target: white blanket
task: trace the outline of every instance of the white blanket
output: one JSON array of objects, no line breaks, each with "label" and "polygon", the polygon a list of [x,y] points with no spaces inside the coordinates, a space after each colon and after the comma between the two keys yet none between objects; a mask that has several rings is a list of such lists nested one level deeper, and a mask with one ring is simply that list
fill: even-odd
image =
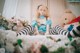
[{"label": "white blanket", "polygon": [[[25,42],[23,43],[23,47],[29,46],[28,47],[31,46],[31,44],[32,42],[40,42],[41,44],[44,44],[47,47],[49,48],[49,51],[53,51],[56,50],[57,48],[59,48],[59,47],[66,47],[65,44],[69,43],[70,42],[69,39],[65,35],[46,35],[45,37],[44,35],[37,35],[37,36],[26,36],[26,35],[19,36],[18,39],[22,39]],[[61,39],[61,41],[55,42],[55,40],[57,41],[58,39]],[[51,37],[52,39],[48,38]],[[53,40],[52,39],[53,39]]]}]

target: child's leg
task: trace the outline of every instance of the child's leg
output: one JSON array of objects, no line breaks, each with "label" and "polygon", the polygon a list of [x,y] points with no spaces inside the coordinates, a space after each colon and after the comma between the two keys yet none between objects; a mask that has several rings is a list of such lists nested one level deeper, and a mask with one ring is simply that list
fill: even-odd
[{"label": "child's leg", "polygon": [[69,32],[68,37],[80,37],[80,26],[76,26],[78,27],[74,27],[72,31]]},{"label": "child's leg", "polygon": [[80,37],[80,26],[74,27],[72,31],[68,32],[69,31],[65,30],[58,25],[55,27],[55,29],[58,34],[65,35],[69,37]]},{"label": "child's leg", "polygon": [[63,29],[61,26],[57,25],[56,27],[55,25],[55,31],[60,35],[68,35],[69,31]]},{"label": "child's leg", "polygon": [[34,33],[34,28],[30,25],[29,25],[23,29],[19,32],[18,31],[17,36],[20,35],[33,35]]},{"label": "child's leg", "polygon": [[57,35],[58,33],[57,34],[54,27],[49,29],[49,34],[52,35]]}]

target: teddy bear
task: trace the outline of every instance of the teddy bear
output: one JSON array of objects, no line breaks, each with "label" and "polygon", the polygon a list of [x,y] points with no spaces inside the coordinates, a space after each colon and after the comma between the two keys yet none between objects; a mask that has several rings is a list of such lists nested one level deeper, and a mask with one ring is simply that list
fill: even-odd
[{"label": "teddy bear", "polygon": [[[72,12],[70,9],[66,9],[65,12],[63,14],[62,17],[61,16],[62,24],[61,24],[62,26],[65,30],[71,31],[75,25],[76,26],[79,25],[79,20],[77,21],[76,20],[79,19],[79,18],[76,17]],[[77,18],[77,19],[76,19]],[[75,22],[76,21],[76,22]]]},{"label": "teddy bear", "polygon": [[16,37],[17,39],[16,34],[16,32],[9,30],[4,30],[0,29],[0,45],[1,47],[0,48],[4,48],[5,52],[8,53],[14,53],[15,49],[17,45]]},{"label": "teddy bear", "polygon": [[80,25],[80,16],[72,20],[67,23],[66,24],[64,27],[66,29],[69,31],[70,31],[75,27]]},{"label": "teddy bear", "polygon": [[[78,17],[77,17],[71,12],[72,11],[68,9],[66,10],[65,11],[62,17],[61,16],[62,22],[62,27],[58,25],[54,27],[56,28],[55,29],[58,34],[65,35],[68,37],[80,37],[80,24],[79,26],[80,22],[80,16]],[[70,40],[71,40],[71,39],[70,38]]]}]

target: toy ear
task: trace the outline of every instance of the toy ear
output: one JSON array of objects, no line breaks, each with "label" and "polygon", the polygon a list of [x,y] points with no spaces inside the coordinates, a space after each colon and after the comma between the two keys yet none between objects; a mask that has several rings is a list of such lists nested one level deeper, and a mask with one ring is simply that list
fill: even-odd
[{"label": "toy ear", "polygon": [[17,40],[18,45],[22,48],[22,44],[21,46],[22,40],[20,39]]}]

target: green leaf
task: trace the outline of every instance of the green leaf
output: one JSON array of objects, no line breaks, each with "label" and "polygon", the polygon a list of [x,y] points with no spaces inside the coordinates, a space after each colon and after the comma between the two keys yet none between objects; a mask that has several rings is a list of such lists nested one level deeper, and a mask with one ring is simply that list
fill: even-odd
[{"label": "green leaf", "polygon": [[72,37],[68,37],[68,38],[71,42],[73,38]]},{"label": "green leaf", "polygon": [[41,53],[49,53],[48,48],[44,45],[42,45],[40,49]]},{"label": "green leaf", "polygon": [[50,52],[53,53],[65,53],[65,48],[61,47],[59,47],[56,51]]},{"label": "green leaf", "polygon": [[22,48],[22,44],[21,46],[22,40],[20,39],[17,40],[18,45]]}]

